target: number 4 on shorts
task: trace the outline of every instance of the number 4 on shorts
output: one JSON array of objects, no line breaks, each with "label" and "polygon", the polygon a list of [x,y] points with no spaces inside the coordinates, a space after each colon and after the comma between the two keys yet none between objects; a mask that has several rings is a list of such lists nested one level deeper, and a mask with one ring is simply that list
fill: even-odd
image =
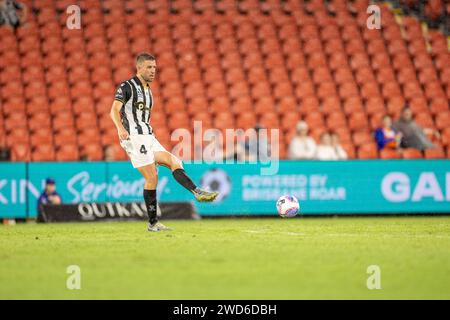
[{"label": "number 4 on shorts", "polygon": [[144,145],[141,145],[140,152],[140,153],[145,154],[147,154],[147,151]]}]

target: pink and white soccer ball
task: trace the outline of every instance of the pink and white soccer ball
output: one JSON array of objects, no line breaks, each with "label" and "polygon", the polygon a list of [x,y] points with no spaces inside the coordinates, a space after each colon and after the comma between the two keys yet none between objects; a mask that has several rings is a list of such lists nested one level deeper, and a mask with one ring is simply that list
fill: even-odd
[{"label": "pink and white soccer ball", "polygon": [[277,210],[278,210],[278,214],[282,217],[292,217],[296,216],[299,212],[300,206],[298,201],[294,196],[288,195],[284,195],[279,198],[276,204]]}]

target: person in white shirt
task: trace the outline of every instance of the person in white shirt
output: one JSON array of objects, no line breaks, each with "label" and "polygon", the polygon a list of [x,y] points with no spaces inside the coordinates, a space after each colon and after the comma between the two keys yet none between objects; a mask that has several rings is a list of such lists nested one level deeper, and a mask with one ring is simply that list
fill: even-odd
[{"label": "person in white shirt", "polygon": [[318,160],[338,160],[338,156],[334,147],[332,144],[332,141],[330,133],[326,132],[321,134],[320,140],[320,144],[317,146],[315,158]]},{"label": "person in white shirt", "polygon": [[340,144],[339,135],[336,133],[331,133],[331,143],[334,148],[338,159],[341,160],[346,160],[348,157],[347,153],[344,149]]},{"label": "person in white shirt", "polygon": [[308,126],[306,122],[300,121],[296,127],[297,131],[291,142],[289,146],[288,158],[293,160],[306,159],[313,159],[316,153],[316,144],[313,138],[308,135]]}]

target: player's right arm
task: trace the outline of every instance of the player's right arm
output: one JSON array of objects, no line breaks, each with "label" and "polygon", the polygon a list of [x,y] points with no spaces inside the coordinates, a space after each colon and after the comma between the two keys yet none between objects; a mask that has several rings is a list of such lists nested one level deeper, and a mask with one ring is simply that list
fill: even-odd
[{"label": "player's right arm", "polygon": [[115,99],[112,105],[111,109],[110,116],[116,127],[118,131],[119,138],[122,140],[125,140],[129,138],[129,134],[123,125],[121,120],[120,111],[125,102],[130,98],[129,85],[126,83],[122,83],[118,88],[116,92]]},{"label": "player's right arm", "polygon": [[123,103],[117,100],[114,100],[111,110],[110,114],[111,118],[115,125],[118,131],[119,139],[124,140],[128,139],[129,135],[127,131],[124,127],[121,121],[120,113]]}]

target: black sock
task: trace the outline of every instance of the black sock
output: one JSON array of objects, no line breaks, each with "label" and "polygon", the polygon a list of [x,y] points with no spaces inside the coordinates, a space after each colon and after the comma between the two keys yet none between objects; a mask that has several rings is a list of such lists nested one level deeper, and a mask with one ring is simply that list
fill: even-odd
[{"label": "black sock", "polygon": [[152,225],[158,221],[157,216],[157,205],[156,190],[152,190],[144,189],[143,194],[146,206],[149,219],[149,221]]},{"label": "black sock", "polygon": [[187,189],[187,190],[192,191],[196,188],[196,186],[193,182],[187,175],[184,169],[177,169],[172,172],[174,177],[177,182]]}]

